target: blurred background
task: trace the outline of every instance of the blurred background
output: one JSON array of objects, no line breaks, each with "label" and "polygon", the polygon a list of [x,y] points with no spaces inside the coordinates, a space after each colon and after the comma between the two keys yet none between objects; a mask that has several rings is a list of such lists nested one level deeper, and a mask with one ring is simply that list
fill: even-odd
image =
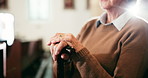
[{"label": "blurred background", "polygon": [[[52,78],[52,70],[51,72],[52,61],[50,57],[49,46],[47,46],[48,41],[52,35],[53,36],[56,33],[71,33],[75,35],[76,36],[87,21],[92,18],[95,17],[99,16],[100,14],[104,12],[99,5],[99,0],[0,0],[0,21],[7,21],[8,23],[12,22],[11,24],[14,30],[15,31],[7,30],[9,31],[6,31],[12,33],[9,35],[5,34],[4,36],[8,36],[8,38],[6,39],[10,39],[10,44],[10,46],[7,46],[6,70],[6,78]],[[148,5],[148,0],[138,0],[135,6],[133,4],[135,0],[129,0],[129,8],[128,8],[131,13],[138,16],[147,21],[148,19],[148,7],[145,5]],[[4,22],[0,23],[0,33],[2,32],[1,28],[7,28],[5,23]],[[11,37],[12,39],[9,38],[11,34],[14,33],[14,37]],[[8,19],[3,19],[6,18]]]}]

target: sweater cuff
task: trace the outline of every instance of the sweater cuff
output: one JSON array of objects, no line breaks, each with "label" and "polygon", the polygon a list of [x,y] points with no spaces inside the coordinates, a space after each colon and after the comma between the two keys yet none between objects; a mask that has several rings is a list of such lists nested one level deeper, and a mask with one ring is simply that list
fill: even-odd
[{"label": "sweater cuff", "polygon": [[71,57],[73,61],[79,61],[80,59],[90,53],[89,52],[86,48],[83,48],[83,49],[77,52],[72,52],[72,56]]}]

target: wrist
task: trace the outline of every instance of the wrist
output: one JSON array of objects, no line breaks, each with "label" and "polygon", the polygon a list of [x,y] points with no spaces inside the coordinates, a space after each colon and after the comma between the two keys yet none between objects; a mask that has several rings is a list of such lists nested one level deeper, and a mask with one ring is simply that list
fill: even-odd
[{"label": "wrist", "polygon": [[71,43],[74,45],[71,47],[75,49],[75,52],[78,52],[84,48],[84,47],[81,43],[77,42],[79,43],[73,43],[75,42]]},{"label": "wrist", "polygon": [[72,52],[71,58],[73,61],[77,61],[86,56],[90,53],[89,52],[84,46],[84,48],[77,52]]}]

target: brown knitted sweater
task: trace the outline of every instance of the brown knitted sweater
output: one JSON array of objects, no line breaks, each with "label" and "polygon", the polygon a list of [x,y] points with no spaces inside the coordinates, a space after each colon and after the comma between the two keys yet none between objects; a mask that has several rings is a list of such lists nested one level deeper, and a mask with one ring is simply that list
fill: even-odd
[{"label": "brown knitted sweater", "polygon": [[72,56],[72,62],[70,63],[65,64],[65,71],[67,78],[148,78],[148,24],[142,20],[138,18],[132,17],[122,29],[123,30],[118,31],[116,27],[113,24],[109,26],[105,26],[101,23],[97,28],[96,25],[97,19],[94,19],[90,21],[83,27],[81,31],[78,35],[78,40],[86,47],[77,53],[73,53]]}]

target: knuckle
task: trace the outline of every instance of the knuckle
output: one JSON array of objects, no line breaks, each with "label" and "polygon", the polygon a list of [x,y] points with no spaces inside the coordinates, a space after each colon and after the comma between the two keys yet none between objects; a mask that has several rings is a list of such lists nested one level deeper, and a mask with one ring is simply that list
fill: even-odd
[{"label": "knuckle", "polygon": [[72,34],[71,33],[67,33],[68,36],[72,36]]},{"label": "knuckle", "polygon": [[69,33],[67,33],[66,36],[67,36],[66,40],[70,42],[71,42],[73,38],[73,34]]},{"label": "knuckle", "polygon": [[56,35],[60,34],[58,33],[54,34]]},{"label": "knuckle", "polygon": [[57,36],[63,33],[56,33],[55,35]]},{"label": "knuckle", "polygon": [[64,41],[61,41],[61,44],[65,46],[66,45],[68,44]]}]

